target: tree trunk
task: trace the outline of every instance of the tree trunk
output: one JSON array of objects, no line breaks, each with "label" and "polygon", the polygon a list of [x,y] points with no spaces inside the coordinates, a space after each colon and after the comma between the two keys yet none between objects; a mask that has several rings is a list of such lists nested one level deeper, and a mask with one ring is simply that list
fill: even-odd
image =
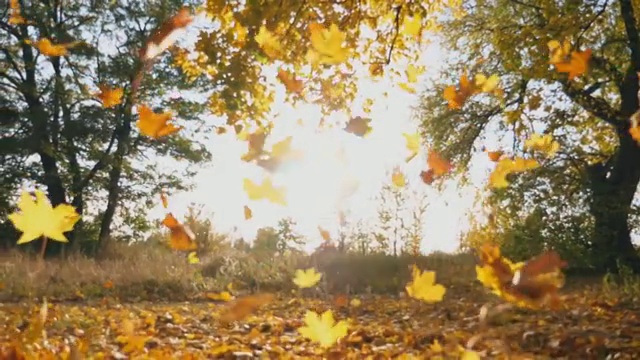
[{"label": "tree trunk", "polygon": [[111,225],[113,221],[118,204],[121,189],[120,180],[122,176],[122,169],[125,158],[129,152],[132,114],[132,101],[124,107],[122,115],[122,123],[117,132],[117,146],[111,162],[111,170],[109,171],[108,198],[107,206],[101,220],[100,229],[98,240],[97,251],[103,250],[109,243],[111,236]]},{"label": "tree trunk", "polygon": [[[620,266],[625,266],[633,269],[636,273],[640,273],[640,257],[631,240],[630,230],[628,222],[632,204],[640,179],[640,148],[635,140],[629,134],[630,121],[624,121],[616,128],[619,144],[616,152],[607,162],[593,165],[588,168],[591,194],[590,211],[594,217],[595,225],[592,243],[592,255],[598,266],[602,270],[617,272]],[[620,89],[622,102],[621,106],[622,114],[625,118],[629,117],[638,110],[638,75],[630,70]]]}]

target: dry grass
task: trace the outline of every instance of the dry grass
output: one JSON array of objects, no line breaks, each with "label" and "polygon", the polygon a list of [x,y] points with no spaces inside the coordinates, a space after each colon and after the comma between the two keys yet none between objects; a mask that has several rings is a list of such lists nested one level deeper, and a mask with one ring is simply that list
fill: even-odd
[{"label": "dry grass", "polygon": [[161,246],[142,243],[131,245],[118,244],[107,250],[99,260],[76,254],[63,259],[48,260],[43,262],[31,255],[16,251],[0,254],[0,302],[29,300],[45,296],[54,300],[69,300],[98,299],[109,296],[124,301],[152,300],[179,301],[196,298],[209,291],[220,291],[229,283],[233,283],[235,288],[241,291],[289,291],[294,288],[291,280],[297,268],[315,267],[324,274],[322,290],[327,293],[363,293],[396,294],[403,291],[405,285],[410,279],[410,265],[416,263],[420,268],[437,271],[437,282],[447,285],[474,286],[474,258],[469,255],[434,254],[429,256],[392,256],[380,254],[363,255],[353,254],[332,254],[312,259],[306,256],[296,255],[283,257],[265,258],[231,249],[204,254],[199,254],[201,263],[195,265],[187,263],[186,254],[173,252]]}]

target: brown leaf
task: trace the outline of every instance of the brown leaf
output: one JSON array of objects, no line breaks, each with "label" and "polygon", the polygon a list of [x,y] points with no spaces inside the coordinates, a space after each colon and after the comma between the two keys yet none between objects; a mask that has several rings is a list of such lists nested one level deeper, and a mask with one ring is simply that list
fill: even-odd
[{"label": "brown leaf", "polygon": [[345,128],[343,129],[347,132],[355,135],[360,137],[364,137],[368,133],[371,131],[370,123],[371,119],[364,118],[359,116],[350,119]]},{"label": "brown leaf", "polygon": [[273,294],[265,293],[263,294],[257,294],[243,297],[228,303],[228,304],[221,314],[219,320],[223,323],[227,323],[243,319],[255,311],[262,306],[267,304],[275,298]]}]

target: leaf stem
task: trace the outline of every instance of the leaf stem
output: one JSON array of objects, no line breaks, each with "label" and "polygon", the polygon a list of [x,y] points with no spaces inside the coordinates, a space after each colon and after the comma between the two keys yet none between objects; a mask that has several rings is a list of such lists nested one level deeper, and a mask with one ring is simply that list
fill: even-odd
[{"label": "leaf stem", "polygon": [[45,236],[43,236],[42,239],[42,244],[40,252],[40,259],[43,260],[44,260],[45,252],[48,240],[49,239]]}]

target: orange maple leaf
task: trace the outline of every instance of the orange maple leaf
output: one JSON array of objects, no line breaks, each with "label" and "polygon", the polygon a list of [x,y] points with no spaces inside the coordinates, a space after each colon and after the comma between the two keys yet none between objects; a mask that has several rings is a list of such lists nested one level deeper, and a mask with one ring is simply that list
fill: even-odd
[{"label": "orange maple leaf", "polygon": [[280,81],[284,84],[287,91],[300,94],[303,90],[303,82],[295,77],[295,75],[283,69],[279,69],[277,76]]},{"label": "orange maple leaf", "polygon": [[175,43],[175,42],[181,34],[179,30],[183,29],[193,21],[193,17],[189,8],[183,7],[173,16],[164,22],[154,31],[140,51],[140,57],[145,60],[149,60],[155,57]]},{"label": "orange maple leaf", "polygon": [[105,85],[100,85],[99,87],[100,91],[97,96],[103,104],[104,108],[110,108],[115,106],[121,103],[122,98],[123,94],[123,89],[119,88],[111,88]]},{"label": "orange maple leaf", "polygon": [[495,151],[489,151],[487,152],[489,159],[493,162],[498,162],[504,153],[503,151],[499,150]]},{"label": "orange maple leaf", "polygon": [[466,100],[474,94],[476,90],[473,81],[472,83],[464,72],[460,77],[459,84],[459,89],[457,89],[455,85],[451,85],[444,89],[443,97],[448,101],[448,105],[450,109],[460,109],[463,105]]},{"label": "orange maple leaf", "polygon": [[228,304],[222,312],[219,319],[221,323],[228,323],[232,321],[238,321],[243,319],[255,311],[262,306],[269,303],[275,298],[273,294],[264,293],[266,294],[257,294],[243,297],[229,302]]},{"label": "orange maple leaf", "polygon": [[331,242],[331,236],[329,232],[329,231],[326,230],[319,226],[318,225],[318,229],[320,234],[324,241],[329,242]]},{"label": "orange maple leaf", "polygon": [[451,163],[447,160],[441,157],[437,152],[431,150],[428,152],[427,163],[429,168],[433,170],[435,176],[441,176],[446,174],[451,171],[452,167]]},{"label": "orange maple leaf", "polygon": [[568,73],[568,80],[571,80],[587,72],[588,68],[588,63],[592,53],[592,49],[587,49],[583,51],[573,51],[569,61],[559,63],[555,63],[556,70],[561,73]]},{"label": "orange maple leaf", "polygon": [[195,237],[192,231],[179,222],[171,213],[167,213],[165,217],[162,222],[162,226],[163,225],[170,229],[170,238],[169,245],[172,249],[182,251],[191,251],[197,249],[197,245],[195,242]]},{"label": "orange maple leaf", "polygon": [[35,45],[40,52],[45,55],[53,57],[66,56],[68,53],[68,49],[78,44],[79,42],[75,42],[64,44],[54,44],[47,38],[42,38],[37,41]]},{"label": "orange maple leaf", "polygon": [[153,112],[150,108],[145,105],[138,105],[138,110],[139,118],[137,125],[141,133],[145,135],[156,139],[162,137],[170,135],[177,132],[183,128],[181,127],[177,127],[170,121],[173,115],[169,112],[157,113]]}]

